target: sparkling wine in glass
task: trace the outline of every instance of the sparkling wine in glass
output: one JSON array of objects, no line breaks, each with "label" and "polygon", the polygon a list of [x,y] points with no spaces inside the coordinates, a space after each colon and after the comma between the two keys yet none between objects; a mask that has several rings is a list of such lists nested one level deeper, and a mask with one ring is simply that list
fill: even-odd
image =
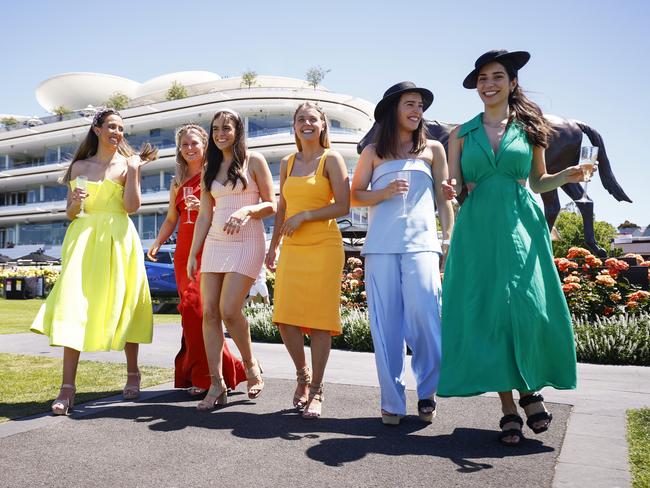
[{"label": "sparkling wine in glass", "polygon": [[[406,217],[408,208],[408,199],[407,201],[408,194],[408,190],[401,195],[402,199],[402,210],[401,217]],[[398,171],[396,174],[397,179],[406,181],[409,186],[410,184],[410,171]]]},{"label": "sparkling wine in glass", "polygon": [[193,196],[194,192],[194,188],[189,186],[185,186],[184,188],[183,186],[183,196],[185,201],[186,207],[187,220],[184,222],[189,224],[193,223],[191,219],[191,215],[190,210],[188,206],[188,201],[189,197]]},{"label": "sparkling wine in glass", "polygon": [[585,146],[581,147],[580,154],[579,165],[583,172],[584,182],[584,189],[582,197],[575,202],[593,202],[587,195],[587,186],[592,174],[598,163],[597,159],[598,153],[598,147],[594,146]]},{"label": "sparkling wine in glass", "polygon": [[[88,179],[86,176],[78,176],[76,179],[76,187],[82,190],[87,191],[87,187]],[[84,217],[87,215],[84,211],[84,205],[85,201],[81,199],[80,206],[80,210],[78,214],[77,213],[77,217]]]}]

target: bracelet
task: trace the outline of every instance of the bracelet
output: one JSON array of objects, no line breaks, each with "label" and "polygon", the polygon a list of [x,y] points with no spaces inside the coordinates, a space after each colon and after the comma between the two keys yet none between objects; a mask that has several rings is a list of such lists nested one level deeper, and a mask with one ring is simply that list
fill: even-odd
[{"label": "bracelet", "polygon": [[450,244],[450,239],[443,239],[441,243],[442,245],[446,245],[449,246]]}]

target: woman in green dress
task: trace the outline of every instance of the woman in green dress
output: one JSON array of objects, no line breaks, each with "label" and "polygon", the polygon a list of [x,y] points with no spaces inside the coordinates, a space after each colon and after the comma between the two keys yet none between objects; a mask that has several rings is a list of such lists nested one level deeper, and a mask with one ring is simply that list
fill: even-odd
[{"label": "woman in green dress", "polygon": [[554,264],[549,233],[543,213],[525,186],[527,180],[533,192],[540,193],[552,190],[566,183],[582,181],[582,173],[578,165],[554,174],[546,174],[545,149],[552,130],[544,119],[540,108],[525,97],[518,83],[517,72],[530,58],[529,53],[494,50],[479,57],[463,84],[465,88],[476,88],[484,106],[484,111],[452,132],[449,139],[449,164],[451,179],[443,187],[448,199],[453,198],[464,181],[470,192],[459,212],[452,238],[443,282],[442,333],[442,363],[438,395],[443,396],[471,396],[490,391],[499,392],[503,414],[499,440],[506,445],[518,445],[523,439],[523,424],[513,397],[513,390],[519,390],[519,405],[524,409],[529,427],[536,433],[547,431],[552,418],[537,390],[549,385],[558,389],[573,389],[576,385],[576,360],[571,319]]}]

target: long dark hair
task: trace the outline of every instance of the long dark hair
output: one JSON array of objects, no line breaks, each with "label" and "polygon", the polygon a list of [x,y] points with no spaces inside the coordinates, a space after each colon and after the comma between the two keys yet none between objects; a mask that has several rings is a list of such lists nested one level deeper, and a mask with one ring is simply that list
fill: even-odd
[{"label": "long dark hair", "polygon": [[233,146],[233,160],[228,169],[226,183],[231,182],[234,190],[238,179],[242,182],[244,190],[248,185],[243,173],[243,167],[245,163],[247,155],[247,151],[244,133],[244,126],[241,118],[239,114],[230,110],[220,110],[213,117],[208,135],[208,144],[206,152],[206,162],[203,180],[204,190],[209,191],[213,180],[216,178],[223,160],[223,152],[215,145],[213,134],[213,128],[215,120],[222,116],[234,124],[235,132],[235,140]]},{"label": "long dark hair", "polygon": [[[76,151],[65,173],[59,182],[66,185],[71,180],[72,166],[76,161],[88,159],[96,154],[98,150],[99,140],[93,129],[102,126],[107,117],[111,115],[116,115],[122,118],[119,112],[110,108],[106,108],[96,113],[87,134]],[[151,161],[157,158],[158,149],[147,142],[141,146],[139,153],[140,158],[144,161]],[[136,152],[123,137],[118,146],[117,151],[119,154],[127,158],[136,154]]]},{"label": "long dark hair", "polygon": [[[391,157],[399,157],[399,152],[397,109],[401,96],[395,98],[390,104],[382,118],[377,123],[377,128],[374,141],[376,153],[380,158]],[[412,146],[408,153],[417,155],[425,149],[427,137],[427,130],[424,118],[422,118],[418,126],[412,133]]]},{"label": "long dark hair", "polygon": [[527,136],[529,143],[534,146],[539,146],[544,148],[548,147],[548,142],[550,137],[554,131],[548,122],[544,117],[541,108],[525,96],[524,92],[518,83],[508,97],[508,102],[510,109],[510,119],[519,122]]}]

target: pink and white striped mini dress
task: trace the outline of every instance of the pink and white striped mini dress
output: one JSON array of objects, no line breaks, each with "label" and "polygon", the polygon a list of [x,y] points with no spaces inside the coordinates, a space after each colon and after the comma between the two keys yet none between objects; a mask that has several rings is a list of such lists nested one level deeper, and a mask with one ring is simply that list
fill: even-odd
[{"label": "pink and white striped mini dress", "polygon": [[237,234],[227,235],[223,230],[224,224],[234,212],[245,206],[258,204],[260,200],[259,188],[247,170],[246,172],[247,185],[245,190],[242,182],[238,180],[234,188],[231,182],[227,182],[225,186],[215,180],[211,184],[210,191],[215,201],[212,223],[204,244],[201,272],[223,273],[236,272],[255,279],[258,275],[262,266],[265,255],[265,246],[264,227],[261,219],[250,218]]}]

